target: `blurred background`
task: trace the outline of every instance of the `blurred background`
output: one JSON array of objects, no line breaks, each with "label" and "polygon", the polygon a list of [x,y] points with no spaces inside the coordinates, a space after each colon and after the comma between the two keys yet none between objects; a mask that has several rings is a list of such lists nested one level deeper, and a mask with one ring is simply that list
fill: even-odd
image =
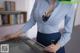
[{"label": "blurred background", "polygon": [[[65,46],[66,50],[66,53],[79,53],[80,51],[80,3],[76,4],[78,5],[74,4],[74,8],[76,9],[75,20],[72,34],[72,38],[69,43]],[[15,1],[16,5],[16,11],[26,11],[27,13],[27,20],[31,19],[30,18],[30,15],[34,4],[35,0],[10,0],[11,1]],[[13,33],[17,31],[23,27],[24,25],[25,24],[21,24],[17,25],[5,26],[0,26],[0,35],[4,35],[5,37],[5,35]],[[26,37],[28,37],[32,39],[34,39],[36,36],[37,30],[37,26],[35,25],[36,26],[32,27],[29,31],[25,33],[26,35]],[[5,0],[0,0],[0,7],[3,7],[4,3],[4,1],[7,1]],[[64,27],[63,23],[64,25],[63,21],[60,26],[62,29]],[[75,0],[71,0],[73,1]],[[76,0],[76,1],[77,1],[78,0]],[[8,1],[9,1],[9,0],[8,0]]]}]

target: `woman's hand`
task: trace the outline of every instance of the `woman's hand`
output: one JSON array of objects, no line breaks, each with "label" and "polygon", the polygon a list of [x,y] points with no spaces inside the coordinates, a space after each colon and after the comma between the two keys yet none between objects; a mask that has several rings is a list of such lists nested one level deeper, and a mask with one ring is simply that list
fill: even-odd
[{"label": "woman's hand", "polygon": [[50,52],[56,53],[60,48],[60,45],[56,44],[52,44],[50,45],[44,49],[45,51]]},{"label": "woman's hand", "polygon": [[14,39],[19,37],[19,34],[18,36],[15,32],[14,34],[10,34],[3,37],[3,39],[7,40]]},{"label": "woman's hand", "polygon": [[21,32],[16,32],[16,33],[5,35],[7,36],[0,36],[0,40],[4,41],[7,40],[14,39],[20,37]]}]

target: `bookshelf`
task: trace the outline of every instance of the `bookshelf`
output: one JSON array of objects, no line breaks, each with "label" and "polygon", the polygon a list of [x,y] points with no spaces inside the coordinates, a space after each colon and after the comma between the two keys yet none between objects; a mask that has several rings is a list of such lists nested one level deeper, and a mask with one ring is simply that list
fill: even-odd
[{"label": "bookshelf", "polygon": [[14,25],[23,24],[27,22],[27,12],[25,11],[0,11],[0,26],[7,26]]},{"label": "bookshelf", "polygon": [[14,25],[25,24],[27,21],[27,12],[25,11],[16,11],[16,2],[14,1],[9,0],[11,1],[7,0],[5,0],[1,6],[0,7],[0,27],[3,26],[10,26]]}]

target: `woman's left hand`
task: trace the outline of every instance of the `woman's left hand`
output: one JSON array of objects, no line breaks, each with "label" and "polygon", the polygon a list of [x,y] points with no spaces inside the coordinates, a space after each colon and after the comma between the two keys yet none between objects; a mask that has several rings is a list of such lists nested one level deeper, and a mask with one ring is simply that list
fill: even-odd
[{"label": "woman's left hand", "polygon": [[50,45],[44,49],[45,51],[50,52],[56,53],[60,48],[60,45],[58,44],[52,44]]}]

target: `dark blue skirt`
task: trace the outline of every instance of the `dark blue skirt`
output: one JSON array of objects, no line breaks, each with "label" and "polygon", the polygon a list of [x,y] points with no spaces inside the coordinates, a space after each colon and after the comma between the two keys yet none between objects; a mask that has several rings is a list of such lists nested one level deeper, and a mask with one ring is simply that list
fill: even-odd
[{"label": "dark blue skirt", "polygon": [[[37,35],[37,42],[38,42],[44,45],[44,46],[48,46],[53,43],[56,44],[60,38],[61,37],[61,33],[59,32],[50,34],[46,34],[38,32]],[[65,51],[64,47],[62,47],[56,52],[59,53],[65,53]]]}]

